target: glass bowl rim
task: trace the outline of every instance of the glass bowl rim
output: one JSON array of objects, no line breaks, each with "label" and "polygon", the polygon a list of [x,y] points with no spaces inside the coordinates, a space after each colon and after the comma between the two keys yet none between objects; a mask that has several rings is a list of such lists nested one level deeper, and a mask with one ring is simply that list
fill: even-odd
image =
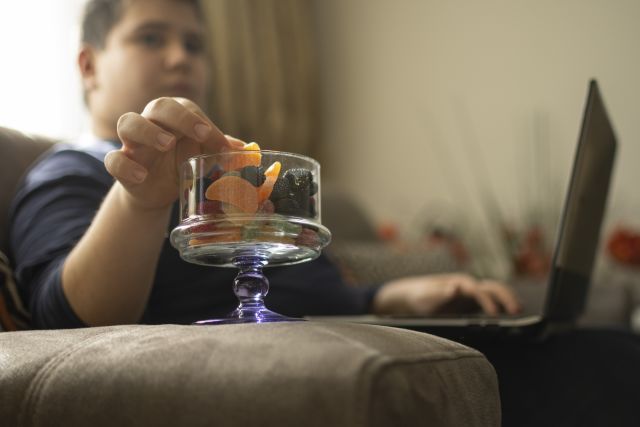
[{"label": "glass bowl rim", "polygon": [[[254,150],[262,154],[266,154],[271,155],[288,157],[295,158],[314,164],[318,168],[320,168],[320,164],[318,161],[311,157],[301,154],[283,151],[269,150]],[[189,163],[201,159],[220,156],[225,156],[233,154],[249,154],[255,151],[250,150],[232,150],[230,151],[221,152],[217,153],[204,153],[192,156],[187,158],[183,163]]]}]

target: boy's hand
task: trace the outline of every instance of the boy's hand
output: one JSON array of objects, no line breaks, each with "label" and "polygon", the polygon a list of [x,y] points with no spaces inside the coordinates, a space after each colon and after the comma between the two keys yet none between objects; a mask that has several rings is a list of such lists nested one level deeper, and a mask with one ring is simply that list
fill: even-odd
[{"label": "boy's hand", "polygon": [[149,103],[141,114],[127,113],[121,116],[117,125],[117,132],[122,144],[121,149],[108,153],[104,160],[107,171],[122,184],[136,206],[145,209],[163,209],[171,205],[178,198],[178,171],[181,164],[190,157],[200,154],[213,154],[242,147],[244,143],[233,138],[228,138],[212,123],[195,103],[183,98],[159,98]]},{"label": "boy's hand", "polygon": [[429,315],[469,311],[473,308],[479,308],[488,315],[496,315],[502,312],[516,314],[521,311],[521,306],[512,290],[504,284],[489,280],[477,280],[465,274],[441,274],[410,277],[391,281],[382,286],[374,298],[373,307],[374,313],[379,314],[425,316]]}]

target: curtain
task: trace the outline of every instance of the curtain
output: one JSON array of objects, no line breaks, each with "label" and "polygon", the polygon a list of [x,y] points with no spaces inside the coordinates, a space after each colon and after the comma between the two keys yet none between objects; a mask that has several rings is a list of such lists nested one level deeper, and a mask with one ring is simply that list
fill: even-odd
[{"label": "curtain", "polygon": [[319,94],[310,0],[215,0],[202,2],[210,28],[212,63],[212,89],[208,108],[212,119],[226,133],[248,141],[257,141],[263,149],[289,151],[313,156],[318,142],[319,120]]}]

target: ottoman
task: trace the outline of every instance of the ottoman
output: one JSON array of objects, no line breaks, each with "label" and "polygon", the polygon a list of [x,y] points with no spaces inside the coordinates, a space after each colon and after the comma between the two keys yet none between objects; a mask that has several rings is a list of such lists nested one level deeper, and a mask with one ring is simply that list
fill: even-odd
[{"label": "ottoman", "polygon": [[500,402],[495,371],[481,353],[457,343],[423,333],[387,327],[333,322],[306,321],[281,323],[208,326],[159,325],[155,326],[131,325],[70,330],[30,331],[0,333],[0,425],[7,426],[290,426],[500,426]]}]

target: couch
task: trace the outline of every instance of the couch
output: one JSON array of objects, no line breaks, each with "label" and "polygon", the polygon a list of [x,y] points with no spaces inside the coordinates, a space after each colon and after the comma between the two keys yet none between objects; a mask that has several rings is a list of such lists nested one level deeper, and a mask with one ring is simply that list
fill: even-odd
[{"label": "couch", "polygon": [[[134,426],[145,425],[234,426],[238,425],[287,426],[499,426],[501,420],[498,384],[494,369],[482,354],[466,346],[424,333],[386,327],[335,322],[295,322],[215,326],[153,325],[128,325],[70,330],[16,330],[0,333],[0,425],[7,426]],[[3,190],[0,194],[0,251],[7,250],[7,210],[18,181],[25,169],[52,142],[0,128],[0,176]],[[28,313],[16,313],[29,310],[17,297],[9,266],[4,264],[1,277],[0,310],[12,311],[0,318],[5,330],[28,325]]]}]

